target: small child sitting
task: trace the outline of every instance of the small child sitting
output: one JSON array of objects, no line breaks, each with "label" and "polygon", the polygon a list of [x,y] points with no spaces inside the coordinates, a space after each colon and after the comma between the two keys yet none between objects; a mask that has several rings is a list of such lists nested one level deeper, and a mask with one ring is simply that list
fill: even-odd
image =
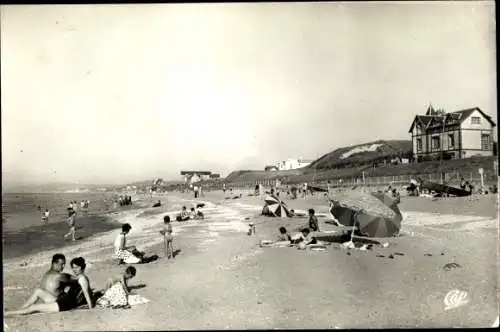
[{"label": "small child sitting", "polygon": [[307,245],[313,244],[317,244],[317,241],[315,237],[310,236],[310,230],[307,228],[305,228],[301,230],[301,234],[299,236],[294,242],[294,244],[297,244],[298,248],[301,249],[305,249]]},{"label": "small child sitting", "polygon": [[204,216],[202,212],[201,211],[197,211],[195,208],[191,208],[190,217],[191,218],[196,220],[203,219],[204,219]]},{"label": "small child sitting", "polygon": [[292,241],[291,237],[288,233],[287,229],[284,227],[280,227],[279,230],[280,234],[278,236],[278,241]]},{"label": "small child sitting", "polygon": [[136,276],[136,268],[132,266],[128,266],[122,275],[113,278],[109,278],[107,281],[105,290],[104,295],[97,300],[97,305],[101,307],[122,308],[126,308],[130,307],[128,301],[128,297],[130,293],[130,290],[128,286],[128,281]]}]

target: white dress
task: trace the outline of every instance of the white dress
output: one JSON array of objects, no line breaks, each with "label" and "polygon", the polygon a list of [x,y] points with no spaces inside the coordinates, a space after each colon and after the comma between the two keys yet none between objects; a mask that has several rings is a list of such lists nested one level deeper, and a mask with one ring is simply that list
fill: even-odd
[{"label": "white dress", "polygon": [[141,259],[137,257],[129,251],[125,249],[121,249],[122,238],[123,239],[124,245],[125,248],[126,246],[126,239],[124,234],[120,233],[115,240],[114,245],[114,253],[115,257],[120,259],[122,260],[127,264],[135,264],[140,263]]}]

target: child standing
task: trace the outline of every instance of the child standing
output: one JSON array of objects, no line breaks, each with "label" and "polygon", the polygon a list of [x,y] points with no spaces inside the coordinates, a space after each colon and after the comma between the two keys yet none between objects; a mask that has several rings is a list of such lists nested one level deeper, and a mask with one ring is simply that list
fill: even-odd
[{"label": "child standing", "polygon": [[317,218],[315,215],[315,211],[314,209],[310,209],[308,210],[309,216],[309,228],[313,231],[319,231],[318,219]]},{"label": "child standing", "polygon": [[164,216],[164,229],[159,232],[164,236],[164,255],[169,259],[174,257],[173,242],[173,238],[172,233],[173,231],[171,223],[170,218],[168,215]]},{"label": "child standing", "polygon": [[48,209],[46,209],[45,212],[42,213],[42,222],[43,224],[47,224],[49,221],[49,219],[50,213]]}]

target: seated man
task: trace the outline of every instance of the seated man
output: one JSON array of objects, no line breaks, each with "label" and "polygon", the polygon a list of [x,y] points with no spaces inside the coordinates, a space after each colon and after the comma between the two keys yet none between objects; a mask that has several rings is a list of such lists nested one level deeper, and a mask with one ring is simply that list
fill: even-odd
[{"label": "seated man", "polygon": [[[66,260],[64,254],[55,254],[52,258],[51,266],[50,270],[45,273],[41,281],[40,288],[37,288],[28,300],[23,305],[20,310],[12,311],[6,311],[3,316],[22,315],[37,312],[41,312],[45,313],[50,312],[56,312],[69,310],[73,308],[69,306],[69,295],[74,284],[74,280],[72,280],[70,275],[62,272],[65,266]],[[37,303],[40,299],[42,303]]]},{"label": "seated man", "polygon": [[190,219],[190,216],[187,210],[186,206],[183,206],[179,215],[177,215],[176,220],[179,221],[186,221]]},{"label": "seated man", "polygon": [[261,214],[265,216],[272,216],[272,214],[269,209],[268,205],[266,204],[263,208]]}]

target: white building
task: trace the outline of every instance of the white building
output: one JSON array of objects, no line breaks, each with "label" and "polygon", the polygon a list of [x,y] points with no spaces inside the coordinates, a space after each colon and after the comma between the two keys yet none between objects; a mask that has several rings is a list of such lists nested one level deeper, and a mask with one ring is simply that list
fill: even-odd
[{"label": "white building", "polygon": [[294,159],[296,158],[291,158],[284,161],[278,162],[277,167],[278,165],[278,170],[291,170],[305,167],[312,163],[312,161],[311,160],[307,160],[300,158]]}]

